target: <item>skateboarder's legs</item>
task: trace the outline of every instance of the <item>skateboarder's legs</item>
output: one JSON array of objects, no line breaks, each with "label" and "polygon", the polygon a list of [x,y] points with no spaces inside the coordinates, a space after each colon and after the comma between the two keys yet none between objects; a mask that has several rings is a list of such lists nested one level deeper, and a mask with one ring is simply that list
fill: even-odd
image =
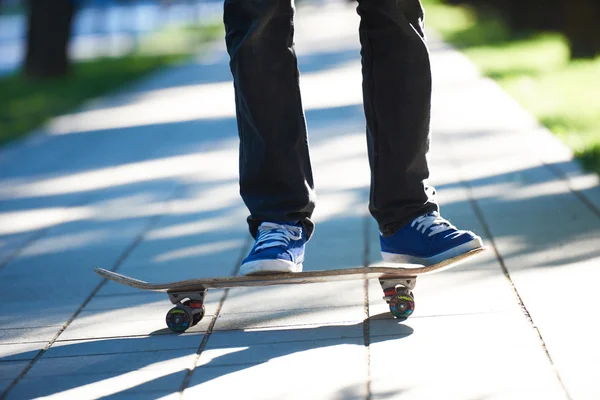
[{"label": "skateboarder's legs", "polygon": [[234,83],[238,128],[240,139],[240,193],[251,214],[248,220],[251,232],[255,236],[258,227],[262,221],[302,221],[306,235],[310,236],[313,226],[310,217],[314,209],[314,187],[309,154],[306,127],[299,86],[299,76],[293,42],[293,29],[294,8],[291,0],[224,0],[224,19],[226,31],[226,41]]},{"label": "skateboarder's legs", "polygon": [[423,14],[419,0],[360,0],[357,10],[361,18],[359,32],[362,48],[363,98],[367,127],[368,150],[372,179],[369,208],[379,225],[380,231],[385,235],[391,234],[418,216],[439,209],[434,200],[428,196],[424,181],[430,176],[426,157],[429,147],[431,84],[431,75],[429,57],[422,30]]},{"label": "skateboarder's legs", "polygon": [[[302,268],[304,245],[312,233],[313,225],[310,219],[314,206],[314,188],[309,156],[306,128],[299,87],[297,62],[293,44],[293,28],[294,10],[291,0],[225,0],[225,14],[226,40],[234,82],[240,144],[240,179],[241,195],[251,214],[248,220],[251,232],[257,241],[244,265],[268,263],[277,271],[279,261],[286,260],[281,270],[296,271]],[[429,244],[420,242],[426,234],[457,230],[439,216],[437,204],[429,196],[423,181],[429,176],[426,156],[429,145],[431,78],[429,58],[421,26],[423,15],[419,0],[359,0],[358,12],[361,17],[360,34],[362,49],[364,108],[367,122],[368,149],[372,178],[369,209],[379,225],[382,236],[382,247],[390,254],[405,253],[403,246],[397,247],[398,240],[412,248],[433,248]],[[469,231],[458,245],[478,246],[466,243],[476,239]],[[438,243],[434,247],[446,258],[445,249],[454,244]],[[429,254],[422,254],[417,259],[429,258]],[[270,222],[262,228],[258,229],[262,222]],[[254,265],[245,272],[253,272]]]},{"label": "skateboarder's legs", "polygon": [[[308,148],[307,134],[298,81],[298,69],[293,44],[293,29],[294,9],[291,0],[226,0],[224,18],[226,29],[226,40],[234,82],[240,144],[240,177],[241,195],[251,214],[249,220],[252,234],[262,221],[303,221],[309,237],[313,229],[309,219],[314,208],[314,188]],[[415,217],[429,211],[437,210],[437,205],[427,195],[423,182],[428,176],[426,155],[429,143],[429,118],[431,87],[431,77],[428,53],[421,32],[422,13],[419,0],[360,0],[357,11],[361,17],[360,36],[362,47],[364,101],[372,179],[370,210],[384,234],[392,233]]]}]

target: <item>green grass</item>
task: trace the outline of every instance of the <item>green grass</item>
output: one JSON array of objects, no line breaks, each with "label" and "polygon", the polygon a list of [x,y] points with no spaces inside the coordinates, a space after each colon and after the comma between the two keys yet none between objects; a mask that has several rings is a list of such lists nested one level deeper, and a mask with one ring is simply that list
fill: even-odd
[{"label": "green grass", "polygon": [[479,67],[483,74],[495,80],[542,123],[571,147],[586,169],[600,173],[600,78],[600,59],[570,61],[567,42],[561,34],[546,32],[528,32],[514,33],[509,31],[503,21],[489,12],[476,12],[466,6],[449,6],[440,4],[438,0],[425,0],[426,23],[443,35],[444,39],[458,47]]},{"label": "green grass", "polygon": [[49,80],[31,80],[17,74],[0,78],[0,122],[0,146],[26,134],[41,125],[52,117],[63,114],[80,105],[87,100],[114,90],[157,69],[180,62],[200,49],[203,43],[220,35],[222,31],[222,25],[216,23],[201,27],[182,27],[170,28],[142,39],[136,51],[125,57],[100,59],[74,63],[71,75],[64,78]]},{"label": "green grass", "polygon": [[23,4],[15,3],[9,4],[5,4],[0,0],[0,15],[21,15],[25,13],[24,7]]}]

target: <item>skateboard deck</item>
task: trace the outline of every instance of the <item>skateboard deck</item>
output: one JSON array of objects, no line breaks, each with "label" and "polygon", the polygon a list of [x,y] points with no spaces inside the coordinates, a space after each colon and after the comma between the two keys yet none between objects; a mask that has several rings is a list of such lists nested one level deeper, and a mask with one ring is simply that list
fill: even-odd
[{"label": "skateboard deck", "polygon": [[[265,286],[292,284],[303,284],[323,282],[392,277],[397,278],[409,278],[443,271],[457,265],[462,261],[484,250],[484,247],[466,253],[462,255],[431,266],[417,266],[417,264],[396,264],[380,262],[368,267],[329,270],[307,271],[295,273],[281,273],[266,275],[234,276],[192,279],[167,283],[150,283],[101,268],[95,268],[95,272],[103,277],[124,285],[138,289],[162,292],[190,291],[206,289]],[[401,265],[408,265],[402,268]]]},{"label": "skateboard deck", "polygon": [[485,246],[433,265],[427,266],[412,264],[396,264],[380,262],[368,267],[298,272],[299,273],[279,273],[266,275],[232,276],[194,279],[165,283],[150,283],[108,270],[95,267],[95,272],[102,277],[133,288],[167,293],[172,303],[178,305],[167,314],[167,326],[177,332],[181,332],[198,323],[204,314],[204,300],[206,293],[209,289],[222,288],[255,287],[294,284],[304,284],[324,282],[378,278],[384,291],[384,298],[390,305],[390,310],[395,317],[403,319],[407,318],[414,309],[414,298],[411,293],[415,286],[417,276],[435,273],[454,267],[468,258],[485,250]]}]

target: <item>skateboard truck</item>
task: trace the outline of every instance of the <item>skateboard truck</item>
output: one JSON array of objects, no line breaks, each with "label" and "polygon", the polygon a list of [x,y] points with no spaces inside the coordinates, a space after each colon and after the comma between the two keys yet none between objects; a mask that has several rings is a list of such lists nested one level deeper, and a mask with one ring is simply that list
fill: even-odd
[{"label": "skateboard truck", "polygon": [[172,331],[180,333],[199,323],[205,313],[204,301],[207,289],[196,291],[167,291],[171,303],[177,305],[169,311],[166,316],[166,324]]},{"label": "skateboard truck", "polygon": [[414,311],[415,307],[415,302],[412,290],[415,288],[417,276],[413,277],[400,279],[396,278],[378,278],[384,293],[383,299],[389,304],[390,311],[394,317],[403,320],[407,319]]}]

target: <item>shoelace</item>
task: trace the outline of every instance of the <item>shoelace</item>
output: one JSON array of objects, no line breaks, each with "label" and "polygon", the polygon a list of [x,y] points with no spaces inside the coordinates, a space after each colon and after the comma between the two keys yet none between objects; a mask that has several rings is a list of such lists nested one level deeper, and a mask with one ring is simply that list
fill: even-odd
[{"label": "shoelace", "polygon": [[282,246],[286,248],[290,241],[291,240],[299,240],[302,236],[302,228],[288,225],[280,225],[275,223],[265,222],[260,225],[258,234],[256,250],[266,249],[266,248]]},{"label": "shoelace", "polygon": [[429,237],[449,230],[456,229],[450,222],[443,218],[437,213],[430,213],[423,216],[417,218],[411,223],[411,227],[417,225],[416,229],[422,231],[422,233],[425,233],[427,229],[431,229]]}]

